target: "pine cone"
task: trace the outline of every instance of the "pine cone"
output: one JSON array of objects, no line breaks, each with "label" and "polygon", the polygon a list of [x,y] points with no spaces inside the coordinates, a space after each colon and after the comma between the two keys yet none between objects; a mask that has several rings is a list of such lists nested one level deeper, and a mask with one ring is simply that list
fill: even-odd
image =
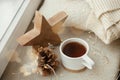
[{"label": "pine cone", "polygon": [[[33,46],[32,47],[32,52],[36,54],[37,56],[39,51],[39,50],[41,46],[39,45],[35,45]],[[55,48],[52,44],[48,43],[49,47],[48,45],[48,48],[53,49]]]},{"label": "pine cone", "polygon": [[54,70],[58,67],[59,61],[58,63],[57,57],[52,51],[52,50],[47,47],[45,48],[41,47],[39,48],[38,49],[38,53],[39,51],[38,56],[38,69],[39,67],[40,71],[43,71],[40,73],[44,76],[48,75],[54,72],[52,71]]}]

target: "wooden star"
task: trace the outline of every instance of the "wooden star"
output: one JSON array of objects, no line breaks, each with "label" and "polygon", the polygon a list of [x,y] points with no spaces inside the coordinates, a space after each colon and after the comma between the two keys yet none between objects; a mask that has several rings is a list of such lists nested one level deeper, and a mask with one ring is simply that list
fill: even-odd
[{"label": "wooden star", "polygon": [[61,12],[52,17],[47,21],[44,16],[43,16],[37,11],[36,10],[34,21],[34,28],[17,39],[17,40],[20,45],[27,46],[32,46],[39,45],[44,47],[48,46],[48,43],[55,45],[61,44],[60,43],[61,41],[58,35],[54,32],[53,33],[52,27],[55,26],[61,22],[65,22],[63,21],[67,18],[67,14],[65,12]]}]

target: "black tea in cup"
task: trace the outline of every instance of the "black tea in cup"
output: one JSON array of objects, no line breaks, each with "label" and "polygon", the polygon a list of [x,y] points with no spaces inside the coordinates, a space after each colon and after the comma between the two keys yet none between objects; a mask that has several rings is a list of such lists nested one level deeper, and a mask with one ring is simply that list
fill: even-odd
[{"label": "black tea in cup", "polygon": [[82,45],[82,44],[75,42],[71,42],[67,44],[63,47],[63,50],[62,50],[64,54],[70,57],[78,57],[82,56],[86,53],[86,49],[85,46]]}]

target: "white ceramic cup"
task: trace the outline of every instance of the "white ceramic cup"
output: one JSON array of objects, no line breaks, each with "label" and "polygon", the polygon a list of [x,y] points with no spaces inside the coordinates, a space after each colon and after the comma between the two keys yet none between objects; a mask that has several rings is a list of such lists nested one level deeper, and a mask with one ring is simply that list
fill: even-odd
[{"label": "white ceramic cup", "polygon": [[[60,49],[60,53],[63,66],[68,69],[71,70],[77,71],[85,68],[86,66],[88,69],[92,69],[93,64],[94,66],[94,61],[90,58],[88,57],[89,47],[88,43],[85,41],[79,38],[70,38],[64,41],[60,44],[60,48],[58,49]],[[69,43],[71,43],[72,42],[76,42],[82,44],[86,49],[86,53],[83,55],[79,57],[70,57],[64,54],[62,50],[63,50],[63,47]]]}]

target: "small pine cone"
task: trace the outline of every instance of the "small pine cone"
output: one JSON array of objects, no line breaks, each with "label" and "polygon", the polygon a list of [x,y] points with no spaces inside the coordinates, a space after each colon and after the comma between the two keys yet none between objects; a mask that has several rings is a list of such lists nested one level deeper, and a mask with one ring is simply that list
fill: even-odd
[{"label": "small pine cone", "polygon": [[[38,51],[39,51],[38,56],[38,68],[42,71],[43,75],[45,71],[45,74],[50,74],[54,71],[51,70],[53,69],[54,70],[58,67],[59,63],[58,59],[57,61],[57,57],[52,51],[52,50],[47,47],[46,48],[40,47]],[[48,65],[50,66],[47,66]],[[47,72],[48,73],[46,73],[46,72]],[[51,69],[51,68],[52,68],[52,69]]]}]

